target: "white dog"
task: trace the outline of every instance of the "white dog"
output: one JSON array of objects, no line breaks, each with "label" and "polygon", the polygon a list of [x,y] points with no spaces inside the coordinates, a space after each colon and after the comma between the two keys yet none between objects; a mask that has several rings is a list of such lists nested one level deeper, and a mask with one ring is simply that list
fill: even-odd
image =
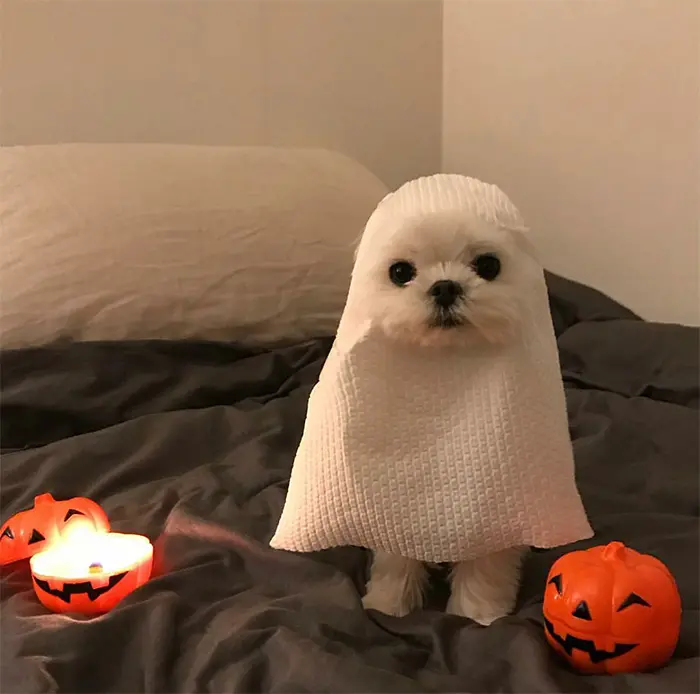
[{"label": "white dog", "polygon": [[[527,252],[525,241],[519,230],[509,230],[452,212],[418,220],[416,224],[405,226],[400,234],[373,248],[373,263],[361,265],[368,274],[360,283],[374,321],[390,338],[417,345],[425,349],[461,348],[468,350],[480,341],[495,346],[506,343],[517,334],[521,315],[518,253]],[[515,547],[468,561],[454,564],[451,573],[451,596],[446,611],[487,624],[513,610],[518,591],[521,565],[526,548]],[[363,606],[396,616],[403,616],[421,606],[429,572],[423,562],[384,552],[375,552]]]},{"label": "white dog", "polygon": [[348,298],[331,354],[310,398],[304,432],[293,466],[287,500],[271,546],[294,551],[312,551],[340,545],[363,546],[375,553],[363,605],[399,617],[421,606],[428,573],[426,564],[452,564],[449,612],[486,624],[511,612],[517,596],[522,562],[527,546],[552,547],[590,536],[590,528],[576,487],[564,395],[542,268],[535,259],[517,210],[500,189],[464,176],[440,175],[410,182],[383,200],[368,222],[358,248]]}]

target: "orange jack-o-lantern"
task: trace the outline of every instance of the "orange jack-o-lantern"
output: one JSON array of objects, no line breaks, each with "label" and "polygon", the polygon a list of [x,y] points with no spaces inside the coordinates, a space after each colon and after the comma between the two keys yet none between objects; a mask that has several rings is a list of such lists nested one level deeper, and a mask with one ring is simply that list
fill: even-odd
[{"label": "orange jack-o-lantern", "polygon": [[662,666],[671,658],[679,637],[681,614],[681,601],[674,578],[664,564],[653,556],[642,554],[626,547],[620,541],[566,554],[553,564],[547,580],[543,608],[546,637],[550,644],[577,669],[589,673],[615,673],[645,671]]},{"label": "orange jack-o-lantern", "polygon": [[54,612],[93,615],[107,612],[124,598],[150,578],[153,559],[153,547],[145,536],[116,533],[93,534],[89,533],[71,541],[57,543],[51,548],[32,557],[30,563],[35,593],[43,605]]},{"label": "orange jack-o-lantern", "polygon": [[78,497],[63,501],[56,501],[51,494],[46,493],[35,497],[33,508],[20,512],[10,518],[0,529],[0,564],[6,564],[31,557],[38,552],[43,551],[61,538],[71,526],[88,523],[95,532],[109,532],[110,526],[107,516],[101,507],[90,499]]}]

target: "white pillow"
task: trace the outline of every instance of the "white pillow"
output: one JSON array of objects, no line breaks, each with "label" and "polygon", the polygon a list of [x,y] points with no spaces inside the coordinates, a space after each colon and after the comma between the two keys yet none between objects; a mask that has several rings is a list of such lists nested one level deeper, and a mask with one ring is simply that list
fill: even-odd
[{"label": "white pillow", "polygon": [[352,264],[352,249],[373,209],[388,189],[360,164],[340,154],[319,150],[258,147],[214,147],[128,144],[108,145],[70,145],[0,147],[0,347],[21,347],[59,340],[194,339],[230,340],[253,344],[294,341],[334,333],[343,308]]}]

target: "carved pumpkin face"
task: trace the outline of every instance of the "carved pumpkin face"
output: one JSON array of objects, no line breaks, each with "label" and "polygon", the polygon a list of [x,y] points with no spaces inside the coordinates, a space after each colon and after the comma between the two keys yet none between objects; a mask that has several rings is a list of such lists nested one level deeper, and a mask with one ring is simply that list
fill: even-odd
[{"label": "carved pumpkin face", "polygon": [[547,580],[543,607],[546,638],[550,644],[576,668],[587,673],[614,673],[644,671],[660,667],[670,659],[676,646],[680,630],[681,602],[675,581],[666,566],[655,557],[639,553],[617,542],[567,554],[553,564]]},{"label": "carved pumpkin face", "polygon": [[35,498],[33,508],[21,512],[10,518],[0,529],[0,564],[6,564],[31,557],[38,552],[43,551],[67,532],[69,527],[82,523],[89,523],[96,532],[108,532],[110,527],[106,514],[98,504],[86,498],[78,497],[63,501],[56,501],[51,494],[43,494]]},{"label": "carved pumpkin face", "polygon": [[88,615],[94,615],[108,612],[125,597],[148,580],[152,569],[152,560],[147,561],[127,570],[105,576],[88,577],[77,579],[57,579],[43,578],[33,575],[33,580],[35,592],[41,603],[49,610],[61,613],[78,613]]},{"label": "carved pumpkin face", "polygon": [[85,536],[73,542],[64,542],[33,556],[30,561],[34,590],[41,603],[50,610],[61,613],[78,613],[88,615],[105,613],[150,578],[153,559],[153,549],[149,540],[144,536],[115,533],[105,533],[98,535]]}]

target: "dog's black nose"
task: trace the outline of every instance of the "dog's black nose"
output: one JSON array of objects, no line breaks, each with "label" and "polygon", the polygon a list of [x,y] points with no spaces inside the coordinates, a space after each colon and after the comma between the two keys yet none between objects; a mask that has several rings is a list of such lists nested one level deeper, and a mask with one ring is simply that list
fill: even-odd
[{"label": "dog's black nose", "polygon": [[442,308],[448,308],[454,304],[463,292],[461,285],[455,281],[449,280],[441,280],[434,283],[428,291],[436,304]]}]

